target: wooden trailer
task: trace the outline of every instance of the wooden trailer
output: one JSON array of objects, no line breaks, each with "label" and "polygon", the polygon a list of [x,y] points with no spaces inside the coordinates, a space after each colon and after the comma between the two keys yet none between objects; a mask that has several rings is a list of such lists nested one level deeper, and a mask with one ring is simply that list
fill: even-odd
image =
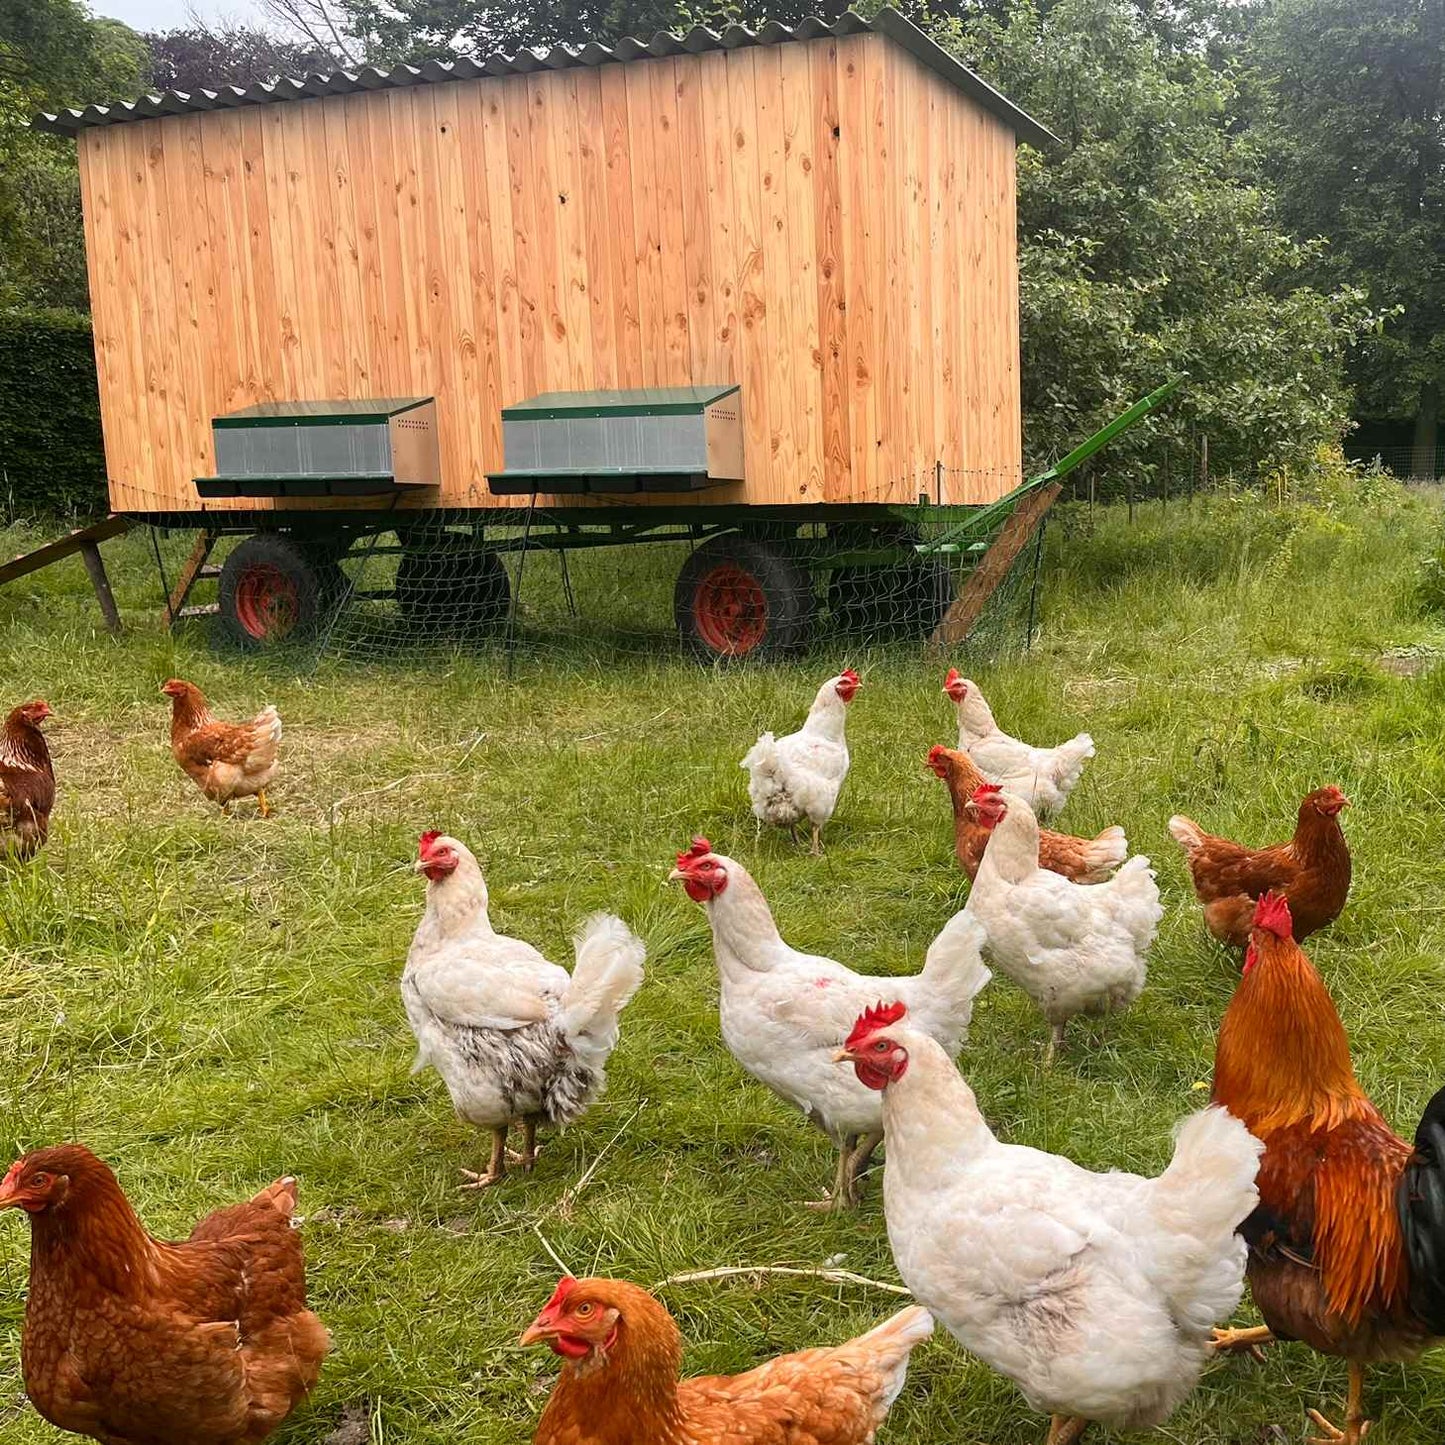
[{"label": "wooden trailer", "polygon": [[1010,494],[1022,482],[1014,145],[1049,143],[1048,132],[893,10],[873,17],[691,34],[324,76],[63,112],[36,123],[77,139],[107,466],[114,512],[157,525],[257,534],[230,553],[221,582],[221,623],[238,642],[261,642],[314,618],[340,583],[337,558],[382,531],[397,536],[399,599],[424,615],[423,537],[445,522],[450,586],[470,578],[483,610],[506,611],[508,582],[497,555],[508,550],[685,534],[701,543],[678,586],[678,625],[704,653],[766,653],[806,637],[818,577],[907,564],[919,513],[955,521]]}]

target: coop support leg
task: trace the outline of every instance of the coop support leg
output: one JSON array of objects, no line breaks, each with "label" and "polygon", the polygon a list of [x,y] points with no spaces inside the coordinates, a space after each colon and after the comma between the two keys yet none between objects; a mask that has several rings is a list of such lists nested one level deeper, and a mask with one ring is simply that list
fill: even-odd
[{"label": "coop support leg", "polygon": [[121,620],[101,554],[95,541],[83,542],[80,548],[82,559],[94,590],[107,629],[113,637],[121,632]]}]

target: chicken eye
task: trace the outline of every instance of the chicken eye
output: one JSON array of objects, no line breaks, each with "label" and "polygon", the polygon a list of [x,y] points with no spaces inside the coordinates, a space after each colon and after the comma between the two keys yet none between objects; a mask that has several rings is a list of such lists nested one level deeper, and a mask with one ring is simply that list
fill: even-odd
[{"label": "chicken eye", "polygon": [[887,1041],[879,1040],[874,1045],[874,1051],[880,1053],[888,1051],[889,1045]]},{"label": "chicken eye", "polygon": [[50,1182],[50,1176],[42,1171],[31,1176],[30,1184],[34,1187],[46,1187]]},{"label": "chicken eye", "polygon": [[584,1302],[577,1305],[574,1310],[575,1316],[580,1319],[585,1319],[590,1317],[594,1311],[594,1306],[590,1303]]}]

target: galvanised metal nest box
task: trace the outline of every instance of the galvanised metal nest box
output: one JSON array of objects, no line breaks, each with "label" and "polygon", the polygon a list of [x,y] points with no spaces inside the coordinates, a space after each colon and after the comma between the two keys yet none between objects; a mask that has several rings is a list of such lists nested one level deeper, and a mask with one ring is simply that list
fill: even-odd
[{"label": "galvanised metal nest box", "polygon": [[441,479],[433,401],[422,397],[368,401],[273,402],[254,405],[213,419],[212,428],[217,474],[195,480],[200,497],[382,497],[412,487],[436,487]]},{"label": "galvanised metal nest box", "polygon": [[738,386],[635,389],[620,392],[550,392],[502,410],[505,468],[489,478],[492,492],[503,496],[544,491],[560,494],[691,491],[744,479],[744,441]]}]

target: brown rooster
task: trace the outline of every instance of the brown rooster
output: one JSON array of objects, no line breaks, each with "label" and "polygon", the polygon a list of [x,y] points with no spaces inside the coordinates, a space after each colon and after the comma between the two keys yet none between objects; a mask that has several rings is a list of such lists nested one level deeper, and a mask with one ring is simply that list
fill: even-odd
[{"label": "brown rooster", "polygon": [[1258,1178],[1259,1207],[1241,1229],[1250,1245],[1247,1277],[1266,1328],[1218,1332],[1222,1348],[1249,1348],[1271,1338],[1297,1340],[1349,1362],[1350,1388],[1345,1428],[1340,1431],[1315,1410],[1309,1413],[1329,1441],[1356,1445],[1368,1428],[1361,1409],[1365,1365],[1410,1359],[1445,1332],[1445,1089],[1432,1099],[1411,1146],[1396,1136],[1355,1079],[1345,1029],[1315,968],[1293,939],[1289,906],[1280,895],[1269,893],[1259,902],[1241,979],[1223,1021],[1216,1054],[1213,1095],[1266,1146]]},{"label": "brown rooster", "polygon": [[56,792],[54,775],[48,745],[39,725],[51,715],[47,702],[37,699],[16,707],[6,717],[0,747],[0,852],[22,861],[31,857],[45,845]]},{"label": "brown rooster", "polygon": [[562,1373],[538,1424],[534,1445],[869,1445],[904,1383],[911,1349],[932,1333],[932,1317],[919,1306],[905,1309],[868,1333],[845,1344],[780,1356],[742,1375],[677,1380],[683,1347],[677,1327],[667,1310],[645,1290],[623,1281],[565,1278],[522,1338],[522,1345],[544,1342],[563,1359]]},{"label": "brown rooster", "polygon": [[1204,907],[1206,923],[1212,935],[1225,944],[1243,948],[1249,940],[1255,902],[1270,889],[1285,893],[1299,940],[1332,923],[1344,907],[1351,880],[1351,856],[1339,823],[1339,814],[1350,802],[1337,786],[1329,786],[1313,791],[1301,802],[1295,834],[1289,843],[1256,850],[1204,833],[1192,820],[1179,814],[1169,819],[1169,831],[1184,849],[1197,895]]},{"label": "brown rooster", "polygon": [[[980,787],[998,793],[999,785],[989,784],[967,753],[936,744],[928,753],[927,766],[948,785],[954,816],[956,857],[971,882],[975,877],[991,831],[970,799]],[[1078,883],[1092,884],[1106,881],[1128,856],[1127,839],[1122,827],[1109,827],[1091,840],[1039,828],[1039,865]]]},{"label": "brown rooster", "polygon": [[203,694],[193,683],[173,678],[162,685],[161,691],[172,698],[171,747],[177,762],[207,797],[228,813],[232,799],[256,796],[262,818],[270,815],[265,790],[276,776],[282,725],[275,706],[269,706],[247,723],[231,723],[215,719]]},{"label": "brown rooster", "polygon": [[146,1234],[109,1167],[83,1146],[72,1144],[32,1152],[13,1165],[0,1185],[0,1208],[22,1208],[31,1221],[30,1284],[21,1349],[25,1389],[41,1415],[57,1427],[113,1445],[256,1445],[276,1430],[315,1383],[330,1343],[324,1326],[306,1306],[305,1273],[299,1234],[290,1225],[297,1198],[294,1179],[281,1179],[248,1202],[217,1211],[200,1222],[185,1243],[162,1243]]}]

